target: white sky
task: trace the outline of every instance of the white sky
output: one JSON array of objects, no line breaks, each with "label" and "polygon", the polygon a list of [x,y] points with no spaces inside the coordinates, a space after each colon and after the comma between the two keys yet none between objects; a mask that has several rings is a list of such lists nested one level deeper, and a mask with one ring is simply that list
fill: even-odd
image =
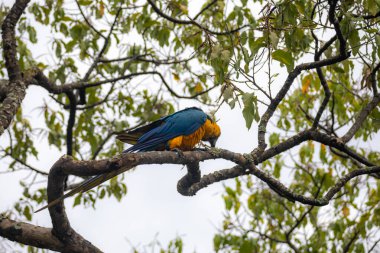
[{"label": "white sky", "polygon": [[[141,247],[150,243],[155,239],[165,246],[178,235],[183,237],[185,253],[195,251],[205,253],[213,251],[213,237],[223,220],[224,203],[221,196],[223,189],[223,184],[234,184],[233,180],[214,184],[202,190],[194,197],[185,197],[177,193],[176,186],[177,182],[187,171],[180,166],[176,165],[150,165],[148,166],[140,166],[133,171],[126,173],[125,179],[128,189],[128,193],[120,203],[113,199],[104,199],[97,202],[96,209],[79,207],[72,208],[73,198],[66,200],[66,208],[72,227],[88,240],[105,252],[132,252],[131,246],[137,246]],[[216,115],[223,132],[216,146],[242,153],[251,151],[257,144],[257,127],[255,123],[249,132],[246,128],[240,107],[233,110],[224,105]],[[29,172],[24,171],[0,175],[0,213],[11,208],[21,195],[19,181],[27,176]],[[32,87],[27,90],[27,95],[23,102],[24,113],[35,123],[43,120],[38,111],[33,109],[42,104],[43,98],[48,96],[42,88]],[[65,153],[47,147],[46,140],[41,140],[41,160],[32,162],[40,169],[48,171],[54,162]],[[201,169],[203,174],[216,170],[230,167],[232,163],[224,161],[209,161],[201,164]],[[52,227],[48,211],[44,211],[35,215],[31,223],[43,226]],[[284,80],[283,76],[286,72],[285,68],[281,69],[275,68],[271,70],[282,74],[278,77],[280,83]],[[4,161],[0,161],[0,172],[6,170],[7,165]],[[193,105],[188,101],[181,103],[181,108]],[[0,141],[5,140],[4,135]],[[4,1],[9,3],[14,1]]]}]

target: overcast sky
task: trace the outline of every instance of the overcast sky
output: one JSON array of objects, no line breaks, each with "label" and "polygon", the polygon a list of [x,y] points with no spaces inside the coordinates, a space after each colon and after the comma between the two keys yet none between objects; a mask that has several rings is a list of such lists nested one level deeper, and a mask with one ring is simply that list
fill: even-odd
[{"label": "overcast sky", "polygon": [[[135,170],[125,173],[125,179],[128,189],[128,195],[119,202],[114,199],[104,199],[97,202],[96,209],[79,207],[72,208],[73,198],[65,200],[67,211],[72,227],[85,238],[105,252],[131,252],[131,246],[136,246],[140,249],[155,239],[165,245],[177,236],[183,237],[185,253],[196,251],[203,253],[212,252],[213,246],[212,240],[217,228],[220,228],[223,219],[224,203],[221,196],[224,184],[234,184],[233,179],[222,183],[216,183],[200,191],[195,197],[185,197],[179,194],[176,189],[177,182],[187,171],[180,165],[150,165],[148,166],[139,166]],[[222,134],[217,144],[218,147],[241,153],[250,152],[257,144],[257,127],[255,123],[249,132],[246,128],[240,107],[232,110],[227,106],[222,106],[216,115],[222,130]],[[26,171],[16,172],[17,173],[0,174],[0,212],[10,209],[23,193],[19,183],[20,179],[25,179],[30,173]],[[29,87],[22,106],[24,113],[35,126],[43,126],[43,117],[35,108],[43,104],[43,100],[50,101],[46,91],[38,87]],[[35,166],[42,170],[48,171],[54,162],[58,160],[64,153],[48,147],[45,139],[39,142],[40,161],[32,161]],[[231,167],[232,163],[224,161],[208,161],[200,164],[203,175],[215,170]],[[47,210],[34,215],[32,224],[51,227],[51,221]],[[280,69],[275,67],[271,71],[281,73],[273,90],[280,85],[286,74],[285,68]],[[195,12],[204,1],[192,1],[189,12]],[[195,105],[190,101],[180,102],[180,109]],[[0,160],[0,172],[6,171],[8,165],[4,160]],[[0,145],[5,139],[4,135],[0,139]],[[369,143],[360,143],[368,147]],[[6,0],[7,4],[15,1]],[[0,244],[0,253],[2,249]]]}]

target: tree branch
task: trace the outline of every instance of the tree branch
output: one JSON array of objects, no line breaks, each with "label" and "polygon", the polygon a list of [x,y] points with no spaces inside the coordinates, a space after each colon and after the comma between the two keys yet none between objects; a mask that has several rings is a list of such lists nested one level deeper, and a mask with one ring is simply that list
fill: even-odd
[{"label": "tree branch", "polygon": [[79,4],[78,0],[75,0],[75,2],[83,18],[88,26],[97,34],[104,39],[106,39],[106,37],[92,25],[92,23],[88,20],[83,11],[80,4]]},{"label": "tree branch", "polygon": [[31,170],[32,171],[36,172],[36,173],[46,176],[48,175],[48,173],[33,167],[20,159],[14,156],[13,155],[13,154],[6,151],[7,150],[2,150],[2,153],[3,151],[5,155],[11,157],[11,159],[12,159],[18,163]]},{"label": "tree branch", "polygon": [[69,103],[69,116],[66,131],[66,146],[67,150],[66,154],[72,156],[73,154],[73,130],[75,123],[76,113],[76,109],[77,103],[76,98],[73,92],[71,91],[70,91],[65,94],[68,96],[70,102]]},{"label": "tree branch", "polygon": [[202,13],[208,9],[218,1],[216,0],[211,1],[209,4],[207,4],[202,10],[201,9],[199,13],[194,16],[193,20],[196,20]]},{"label": "tree branch", "polygon": [[[104,40],[103,46],[91,65],[89,69],[87,71],[81,82],[86,82],[88,81],[91,74],[96,67],[109,44],[111,35],[114,30],[116,24],[120,14],[123,8],[119,8],[116,14],[113,22],[107,36]],[[79,93],[80,97],[79,104],[83,104],[82,105],[86,104],[85,87],[84,89],[83,87],[79,89]]]},{"label": "tree branch", "polygon": [[[324,90],[325,96],[321,104],[313,123],[312,128],[316,129],[319,124],[319,121],[322,115],[322,114],[326,107],[331,96],[331,92],[327,84],[326,80],[322,71],[320,67],[316,68],[319,79]],[[312,35],[315,41],[315,54],[314,58],[315,62],[320,60],[320,56],[324,50],[325,50],[329,47],[326,47],[320,50],[318,50],[319,45],[319,41],[313,31],[312,30]]]},{"label": "tree branch", "polygon": [[[65,175],[90,176],[111,172],[115,175],[122,173],[138,165],[147,164],[161,164],[165,163],[176,164],[190,164],[188,174],[179,181],[180,194],[193,195],[199,190],[213,183],[242,175],[252,174],[268,184],[271,188],[282,196],[292,201],[297,201],[306,204],[320,206],[327,205],[334,195],[350,180],[355,177],[366,174],[376,173],[380,171],[380,166],[375,166],[353,170],[338,181],[336,185],[329,190],[324,197],[317,199],[293,193],[279,181],[274,178],[268,173],[257,168],[247,156],[222,149],[213,149],[209,151],[199,151],[185,152],[179,157],[177,153],[169,151],[163,151],[136,153],[128,153],[108,159],[96,161],[75,161],[70,157],[64,156],[52,167],[49,177],[48,189],[49,201],[50,202],[62,196],[63,190],[55,189],[61,186],[55,177],[64,177]],[[231,161],[237,164],[235,167],[218,171],[204,176],[199,180],[196,163],[212,159],[223,159]],[[50,212],[58,211],[64,209],[62,201],[57,205],[49,208]]]},{"label": "tree branch", "polygon": [[148,0],[149,3],[155,12],[160,16],[176,24],[189,25],[194,25],[201,29],[202,30],[214,35],[227,35],[238,32],[243,29],[249,27],[251,26],[248,24],[242,26],[234,29],[223,32],[221,32],[213,31],[202,25],[198,23],[193,20],[183,20],[174,18],[166,14],[159,9],[155,4],[153,0]]},{"label": "tree branch", "polygon": [[65,252],[65,245],[57,238],[53,235],[51,229],[30,224],[22,222],[17,222],[8,218],[2,217],[0,215],[0,236],[19,243],[36,247],[41,248],[49,249],[54,251]]},{"label": "tree branch", "polygon": [[0,137],[4,132],[4,130],[8,128],[22,101],[25,96],[26,84],[22,77],[20,67],[16,56],[17,52],[16,47],[17,47],[16,42],[15,29],[16,25],[29,2],[29,0],[17,0],[5,18],[2,25],[2,39],[3,53],[9,78],[9,88],[0,105]]},{"label": "tree branch", "polygon": [[43,71],[38,71],[35,78],[40,86],[45,88],[50,92],[55,94],[66,93],[66,92],[81,88],[85,88],[99,86],[105,84],[133,78],[133,77],[143,75],[158,75],[164,85],[173,96],[178,98],[187,99],[193,99],[199,96],[208,92],[217,87],[217,84],[203,91],[191,96],[186,96],[180,95],[173,90],[166,81],[162,74],[156,71],[138,72],[114,78],[104,80],[90,83],[82,82],[74,82],[59,86],[51,82],[42,72]]},{"label": "tree branch", "polygon": [[367,117],[372,111],[372,110],[376,108],[376,107],[380,102],[380,96],[378,95],[374,97],[373,98],[363,109],[362,107],[362,109],[356,118],[355,122],[354,123],[344,136],[341,138],[344,143],[346,143],[352,139],[355,134],[361,127],[363,123],[367,118]]},{"label": "tree branch", "polygon": [[[65,252],[102,252],[81,236],[71,227],[64,208],[63,204],[60,204],[53,207],[49,208],[49,210],[53,225],[52,234],[58,238],[65,246],[68,250]],[[68,174],[62,173],[62,168],[65,164],[66,159],[59,159],[53,166],[49,174],[48,181],[48,186],[47,190],[48,194],[48,200],[50,201],[56,197],[63,194],[65,182]]]}]

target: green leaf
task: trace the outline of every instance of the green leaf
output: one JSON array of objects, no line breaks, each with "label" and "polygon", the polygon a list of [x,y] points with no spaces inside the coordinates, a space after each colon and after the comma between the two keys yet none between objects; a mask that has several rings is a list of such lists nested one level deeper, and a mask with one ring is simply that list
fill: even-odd
[{"label": "green leaf", "polygon": [[254,119],[257,123],[259,119],[259,117],[257,105],[257,98],[254,93],[244,93],[242,96],[244,107],[243,111],[242,111],[244,119],[245,119],[246,123],[246,126],[249,130],[251,127]]},{"label": "green leaf", "polygon": [[244,240],[242,244],[239,249],[239,253],[248,253],[257,252],[257,250],[255,246],[256,246],[256,242],[253,240]]},{"label": "green leaf", "polygon": [[277,133],[272,133],[269,138],[269,142],[271,147],[275,146],[276,145],[280,142],[280,135]]},{"label": "green leaf", "polygon": [[23,211],[23,215],[28,219],[26,220],[30,221],[32,220],[32,216],[30,211],[30,207],[29,206],[25,206],[24,210]]},{"label": "green leaf", "polygon": [[271,42],[271,46],[272,45],[274,49],[277,49],[278,41],[279,43],[279,38],[275,32],[271,32],[270,31],[269,36]]},{"label": "green leaf", "polygon": [[216,252],[220,250],[223,238],[222,236],[221,238],[221,236],[217,234],[216,236],[215,234],[213,241],[214,245],[214,249]]},{"label": "green leaf", "polygon": [[231,197],[229,196],[224,196],[224,200],[225,204],[227,210],[231,210],[231,209],[233,205],[233,201]]},{"label": "green leaf", "polygon": [[78,194],[75,198],[74,200],[73,207],[74,207],[81,204],[82,194]]},{"label": "green leaf", "polygon": [[349,43],[351,47],[353,54],[355,57],[358,53],[360,48],[360,43],[359,31],[357,29],[353,29],[350,33],[349,37],[348,38]]},{"label": "green leaf", "polygon": [[231,99],[232,97],[233,99],[233,92],[234,90],[232,86],[228,86],[224,89],[223,93],[223,97],[225,102],[229,102],[227,101]]},{"label": "green leaf", "polygon": [[278,49],[272,53],[272,57],[273,59],[278,61],[286,66],[289,73],[294,67],[294,61],[291,53],[280,49]]},{"label": "green leaf", "polygon": [[85,6],[91,5],[92,2],[93,4],[93,1],[89,0],[80,0],[78,1],[80,5]]},{"label": "green leaf", "polygon": [[29,35],[29,40],[33,43],[37,43],[37,34],[35,29],[33,28],[35,27],[29,26],[27,27],[27,31]]},{"label": "green leaf", "polygon": [[252,55],[256,55],[260,48],[266,46],[266,39],[263,37],[258,38],[256,39],[252,37],[249,37],[249,45],[251,52]]}]

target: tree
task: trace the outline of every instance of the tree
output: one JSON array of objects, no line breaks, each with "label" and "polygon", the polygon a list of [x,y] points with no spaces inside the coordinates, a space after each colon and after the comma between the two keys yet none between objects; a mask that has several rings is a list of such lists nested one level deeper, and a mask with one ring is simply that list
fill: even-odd
[{"label": "tree", "polygon": [[[78,0],[73,2],[47,0],[39,3],[17,0],[11,8],[2,7],[2,49],[5,61],[1,62],[1,74],[6,79],[0,82],[0,134],[6,140],[2,144],[2,159],[10,159],[9,171],[16,170],[20,165],[29,169],[39,177],[48,177],[48,187],[32,191],[25,185],[23,200],[15,204],[15,211],[29,220],[36,205],[55,199],[72,187],[71,180],[65,183],[67,176],[88,177],[114,170],[126,171],[142,164],[167,163],[187,165],[187,175],[178,182],[178,193],[190,197],[211,184],[235,178],[236,188],[226,187],[224,198],[228,213],[223,226],[214,239],[215,251],[256,252],[260,251],[369,252],[378,249],[380,220],[379,193],[380,152],[378,144],[371,147],[365,143],[375,137],[380,127],[379,95],[380,43],[379,25],[380,7],[376,0],[350,1],[292,1],[268,2],[243,0],[232,3],[216,0],[205,2],[195,15],[189,15],[188,1],[92,1]],[[190,99],[205,105],[240,105],[248,129],[257,121],[257,146],[253,145],[250,153],[243,154],[223,149],[185,152],[182,157],[170,151],[119,155],[123,145],[114,141],[114,133],[131,126],[131,122],[142,124],[174,111],[174,102]],[[26,245],[66,252],[101,252],[97,248],[71,228],[64,205],[60,204],[49,209],[54,228],[46,228],[14,220],[5,215],[0,218],[0,236]],[[40,156],[35,127],[23,117],[21,103],[30,85],[40,86],[50,94],[52,100],[40,109],[44,113],[46,129],[37,133],[47,136],[49,145],[67,153],[54,164],[48,174],[30,164],[31,158]],[[91,204],[107,195],[121,199],[126,193],[125,185],[115,178],[110,184],[76,197],[76,204]],[[199,162],[211,159],[222,159],[234,162],[235,166],[201,176]],[[49,45],[51,60],[39,58],[31,48],[39,43]],[[46,42],[36,26],[46,26],[52,37]],[[183,248],[178,241],[170,250],[179,250]]]}]

